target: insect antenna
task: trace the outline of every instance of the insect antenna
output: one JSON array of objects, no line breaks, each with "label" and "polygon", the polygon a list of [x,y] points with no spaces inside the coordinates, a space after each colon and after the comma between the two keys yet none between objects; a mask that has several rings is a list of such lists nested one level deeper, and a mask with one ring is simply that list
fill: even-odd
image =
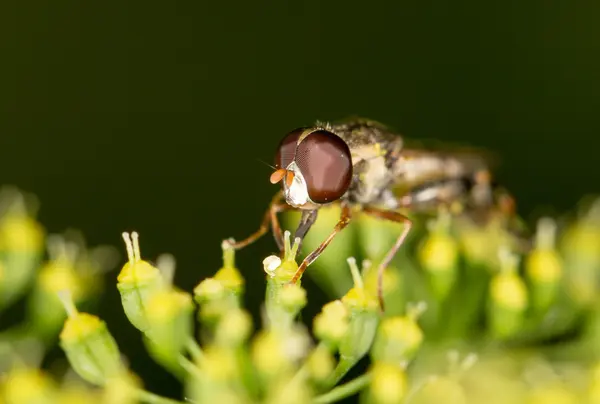
[{"label": "insect antenna", "polygon": [[261,159],[257,158],[256,160],[260,162],[273,169],[273,170],[277,170],[277,168]]}]

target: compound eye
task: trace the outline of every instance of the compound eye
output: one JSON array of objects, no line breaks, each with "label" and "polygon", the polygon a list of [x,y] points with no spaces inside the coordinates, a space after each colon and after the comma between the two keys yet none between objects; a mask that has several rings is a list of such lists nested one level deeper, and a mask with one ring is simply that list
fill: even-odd
[{"label": "compound eye", "polygon": [[281,140],[276,152],[274,164],[275,164],[276,169],[286,168],[294,159],[296,154],[296,150],[299,137],[303,133],[306,128],[299,128],[294,130],[289,133]]},{"label": "compound eye", "polygon": [[312,201],[319,203],[329,203],[342,197],[349,188],[352,177],[352,162],[349,148],[345,141],[333,133],[323,130],[318,130],[305,137],[298,146],[296,150],[295,160],[306,182],[308,193]]}]

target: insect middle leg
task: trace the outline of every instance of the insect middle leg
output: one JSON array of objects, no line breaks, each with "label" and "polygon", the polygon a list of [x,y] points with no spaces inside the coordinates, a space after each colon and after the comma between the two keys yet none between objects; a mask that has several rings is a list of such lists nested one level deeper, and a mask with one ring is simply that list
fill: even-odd
[{"label": "insect middle leg", "polygon": [[291,281],[291,283],[296,283],[305,271],[308,266],[317,259],[338,233],[342,231],[351,221],[351,207],[347,204],[343,204],[340,219],[330,234],[321,244],[304,259],[298,268]]},{"label": "insect middle leg", "polygon": [[378,218],[404,224],[402,233],[398,237],[379,265],[377,272],[377,294],[381,311],[385,310],[383,295],[383,277],[385,270],[389,265],[408,235],[412,227],[412,222],[409,218],[398,212],[391,210],[386,210],[370,206],[366,206],[361,210],[365,213]]},{"label": "insect middle leg", "polygon": [[284,247],[283,237],[281,227],[277,215],[280,212],[291,209],[292,207],[283,201],[282,203],[283,195],[280,190],[273,198],[265,214],[258,230],[243,240],[233,242],[231,246],[235,249],[241,249],[251,244],[264,235],[269,230],[269,224],[271,224],[271,228],[276,242],[280,251],[283,251]]}]

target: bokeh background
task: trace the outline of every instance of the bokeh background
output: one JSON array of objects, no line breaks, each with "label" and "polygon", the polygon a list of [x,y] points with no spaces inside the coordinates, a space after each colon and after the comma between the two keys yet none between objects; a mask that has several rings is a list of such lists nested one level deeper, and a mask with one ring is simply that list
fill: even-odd
[{"label": "bokeh background", "polygon": [[[122,1],[84,2],[68,1],[1,2],[0,14],[0,181],[37,194],[42,203],[39,218],[52,233],[74,226],[84,232],[90,244],[112,244],[122,249],[121,231],[139,230],[143,255],[151,259],[166,251],[177,257],[176,283],[189,291],[202,278],[214,272],[221,264],[220,241],[229,236],[240,238],[255,230],[275,188],[267,181],[271,171],[261,160],[271,163],[277,142],[286,132],[298,126],[355,115],[378,119],[414,139],[431,138],[489,148],[503,159],[496,176],[517,196],[520,214],[529,219],[541,210],[561,212],[572,208],[583,195],[600,191],[598,152],[600,145],[600,2],[519,2],[315,1],[217,2],[195,1],[149,2]],[[145,355],[140,338],[121,312],[116,288],[108,288],[101,310],[120,346],[153,391],[171,395],[177,383]],[[270,237],[237,254],[250,286],[247,299],[256,311],[264,289],[260,261],[276,248]],[[314,287],[308,291],[324,301]],[[107,274],[112,282],[117,271]]]}]

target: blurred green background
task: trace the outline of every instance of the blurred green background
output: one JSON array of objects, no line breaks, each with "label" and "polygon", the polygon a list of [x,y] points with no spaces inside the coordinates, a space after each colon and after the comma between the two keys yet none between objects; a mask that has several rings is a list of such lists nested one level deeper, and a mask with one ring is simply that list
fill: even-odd
[{"label": "blurred green background", "polygon": [[[163,252],[172,252],[178,260],[177,284],[189,291],[200,279],[214,272],[221,264],[220,240],[230,236],[240,238],[254,231],[275,188],[267,181],[271,170],[258,159],[270,163],[279,138],[294,127],[356,114],[385,122],[411,138],[432,138],[490,148],[503,159],[496,176],[517,196],[520,212],[528,219],[539,207],[550,206],[557,211],[569,210],[583,195],[600,191],[597,157],[600,140],[600,3],[566,2],[398,2],[319,1],[217,2],[193,1],[154,2],[108,1],[101,2],[37,1],[0,3],[0,184],[13,184],[37,194],[41,201],[40,220],[54,233],[73,226],[82,230],[92,245],[108,243],[122,248],[121,231],[139,230],[143,256],[153,258]],[[137,334],[121,312],[116,288],[110,288],[102,312],[123,350],[154,391],[167,392],[176,385],[161,368],[148,361]],[[260,260],[276,248],[271,238],[267,238],[237,255],[249,283],[248,300],[257,306],[265,288]]]}]

